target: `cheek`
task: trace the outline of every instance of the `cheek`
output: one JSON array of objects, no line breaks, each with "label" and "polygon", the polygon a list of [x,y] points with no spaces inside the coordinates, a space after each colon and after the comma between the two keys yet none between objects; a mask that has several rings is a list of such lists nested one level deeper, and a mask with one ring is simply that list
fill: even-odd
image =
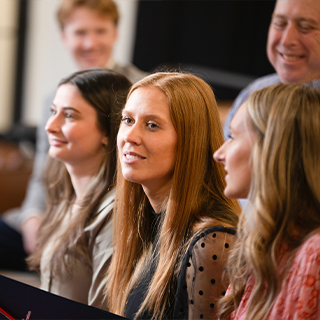
[{"label": "cheek", "polygon": [[320,63],[320,53],[319,55],[320,49],[320,39],[314,39],[306,38],[302,40],[302,42],[304,46],[309,52],[313,54],[313,60],[317,62],[318,67]]},{"label": "cheek", "polygon": [[107,35],[109,36],[102,36],[100,37],[100,41],[101,45],[103,45],[105,47],[110,47],[113,43],[114,41],[111,35]]},{"label": "cheek", "polygon": [[[62,132],[64,136],[68,141],[69,142],[74,144],[81,145],[88,144],[94,135],[96,138],[96,136],[95,132],[92,132],[92,128],[91,127],[75,125],[73,126],[70,124],[62,127]],[[93,133],[89,135],[88,132],[89,132]]]},{"label": "cheek", "polygon": [[[164,167],[172,173],[174,171],[176,160],[176,149],[175,145],[173,146],[171,145],[164,149],[167,151],[162,153],[163,157],[163,167]],[[159,157],[161,157],[161,153],[160,152]]]},{"label": "cheek", "polygon": [[76,36],[72,35],[67,35],[65,39],[65,43],[68,49],[72,51],[75,51],[79,45],[79,40]]},{"label": "cheek", "polygon": [[226,167],[229,173],[243,177],[243,176],[247,176],[251,171],[251,163],[250,159],[251,155],[251,149],[241,147],[241,146],[235,148],[227,150],[230,151],[226,153]]},{"label": "cheek", "polygon": [[117,137],[117,146],[119,150],[121,150],[123,145],[124,145],[123,132],[123,130],[121,126],[120,126]]},{"label": "cheek", "polygon": [[73,52],[77,53],[75,54],[79,54],[81,53],[83,41],[79,40],[75,42],[74,41],[72,48]]},{"label": "cheek", "polygon": [[235,170],[236,173],[233,178],[236,179],[232,182],[239,184],[238,185],[240,189],[242,197],[246,197],[249,189],[250,188],[251,180],[252,167],[250,159],[250,154],[246,153],[245,153],[236,159],[235,158],[234,165],[233,163]]},{"label": "cheek", "polygon": [[68,126],[62,126],[61,129],[61,131],[64,136],[67,140],[72,140],[77,137],[78,132],[71,127],[71,128]]},{"label": "cheek", "polygon": [[154,141],[150,141],[149,146],[154,148],[155,152],[156,151],[165,158],[173,162],[176,156],[177,140],[174,136],[170,136],[168,137],[161,137],[160,141],[166,142],[162,144],[160,142],[159,144],[159,139],[155,139]]},{"label": "cheek", "polygon": [[67,46],[70,51],[74,53],[78,53],[79,50],[81,50],[83,41],[81,37],[73,36],[72,36],[68,38]]},{"label": "cheek", "polygon": [[275,47],[279,42],[281,39],[281,37],[282,33],[278,31],[273,28],[269,31],[269,33],[267,43],[267,53],[273,53],[275,49]]}]

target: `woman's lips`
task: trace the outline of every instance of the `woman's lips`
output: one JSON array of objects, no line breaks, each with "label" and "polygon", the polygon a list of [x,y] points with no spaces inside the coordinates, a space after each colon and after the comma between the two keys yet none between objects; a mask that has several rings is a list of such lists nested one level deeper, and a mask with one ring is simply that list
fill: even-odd
[{"label": "woman's lips", "polygon": [[52,146],[59,146],[64,145],[68,142],[62,140],[54,139],[49,139],[49,144]]},{"label": "woman's lips", "polygon": [[124,152],[124,157],[126,161],[127,159],[127,162],[133,162],[139,160],[143,160],[147,158],[145,157],[144,157],[136,153],[132,152]]}]

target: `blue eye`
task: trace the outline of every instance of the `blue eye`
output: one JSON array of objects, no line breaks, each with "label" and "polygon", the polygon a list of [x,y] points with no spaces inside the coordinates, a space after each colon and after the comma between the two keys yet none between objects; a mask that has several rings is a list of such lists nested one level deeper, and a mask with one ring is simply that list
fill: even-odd
[{"label": "blue eye", "polygon": [[151,129],[157,129],[158,127],[155,123],[149,122],[148,121],[147,126]]},{"label": "blue eye", "polygon": [[69,113],[65,113],[65,117],[69,119],[73,119],[73,116]]},{"label": "blue eye", "polygon": [[128,117],[123,117],[122,119],[122,123],[123,121],[125,124],[129,124],[128,125],[133,123],[133,120]]},{"label": "blue eye", "polygon": [[54,115],[58,112],[52,108],[51,107],[50,112],[53,116]]}]

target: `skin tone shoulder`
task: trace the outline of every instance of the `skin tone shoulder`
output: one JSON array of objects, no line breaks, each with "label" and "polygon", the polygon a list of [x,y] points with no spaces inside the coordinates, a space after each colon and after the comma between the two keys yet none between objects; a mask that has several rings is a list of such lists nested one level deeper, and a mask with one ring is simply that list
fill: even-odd
[{"label": "skin tone shoulder", "polygon": [[214,160],[223,164],[226,172],[226,187],[223,193],[229,198],[236,199],[247,198],[250,189],[252,165],[251,157],[255,134],[248,120],[247,111],[247,103],[244,103],[239,109],[232,121],[230,125],[230,130],[231,134],[229,138],[214,154]]},{"label": "skin tone shoulder", "polygon": [[129,181],[141,184],[154,210],[157,212],[163,211],[162,205],[163,201],[168,197],[171,187],[171,183],[174,169],[177,140],[177,134],[171,119],[167,97],[159,88],[149,86],[147,87],[136,88],[130,96],[122,113],[122,122],[119,131],[117,140],[122,171],[124,178]]},{"label": "skin tone shoulder", "polygon": [[267,48],[267,54],[270,61],[283,83],[295,83],[302,84],[320,78],[320,0],[278,0],[275,7],[269,29]]},{"label": "skin tone shoulder", "polygon": [[64,163],[69,173],[78,198],[80,198],[83,191],[101,163],[105,150],[105,146],[108,142],[107,138],[104,132],[98,127],[97,114],[96,110],[82,97],[77,87],[71,84],[63,84],[58,89],[52,105],[52,114],[47,123],[45,128],[47,132],[50,145],[49,153],[50,157],[54,158]]},{"label": "skin tone shoulder", "polygon": [[110,16],[103,15],[98,12],[88,8],[81,6],[74,9],[62,31],[62,40],[67,49],[71,52],[80,69],[87,69],[95,67],[104,68],[111,57],[113,48],[116,40],[117,40],[117,26]]}]

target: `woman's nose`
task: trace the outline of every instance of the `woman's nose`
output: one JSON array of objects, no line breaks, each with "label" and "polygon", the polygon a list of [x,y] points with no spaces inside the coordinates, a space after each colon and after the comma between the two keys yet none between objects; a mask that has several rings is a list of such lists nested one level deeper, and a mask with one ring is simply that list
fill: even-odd
[{"label": "woman's nose", "polygon": [[48,120],[45,126],[45,130],[49,133],[58,132],[60,131],[61,127],[59,116],[56,114],[52,114],[50,118]]},{"label": "woman's nose", "polygon": [[225,154],[224,149],[227,142],[225,142],[219,149],[214,152],[213,157],[216,162],[223,163],[225,162]]},{"label": "woman's nose", "polygon": [[139,144],[141,143],[141,139],[142,135],[141,130],[140,131],[138,127],[135,123],[135,125],[130,126],[126,132],[124,136],[124,138],[125,142],[135,144]]}]

